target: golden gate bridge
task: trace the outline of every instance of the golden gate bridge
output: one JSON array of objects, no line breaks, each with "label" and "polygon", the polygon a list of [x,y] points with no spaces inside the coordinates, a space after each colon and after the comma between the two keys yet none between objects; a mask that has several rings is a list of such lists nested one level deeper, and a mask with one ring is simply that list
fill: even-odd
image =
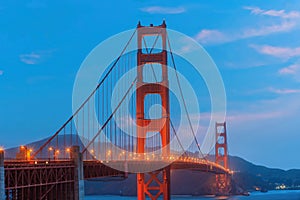
[{"label": "golden gate bridge", "polygon": [[[43,142],[30,146],[21,146],[14,155],[6,156],[6,152],[1,148],[0,153],[0,199],[31,199],[55,199],[59,200],[76,199],[84,199],[84,180],[96,178],[120,176],[126,178],[131,173],[137,173],[137,199],[142,200],[147,198],[167,200],[171,198],[170,185],[172,181],[170,175],[170,170],[183,169],[216,174],[216,195],[229,195],[231,188],[231,178],[232,172],[229,168],[228,163],[227,130],[225,122],[215,122],[215,135],[216,139],[215,150],[215,161],[208,160],[202,152],[191,121],[176,69],[175,61],[166,29],[166,25],[164,21],[160,26],[143,26],[139,23],[120,55],[107,69],[96,87],[67,121],[59,128],[57,132]],[[180,90],[180,95],[188,121],[189,133],[193,137],[188,149],[183,143],[177,133],[176,122],[170,114],[170,100],[167,64],[172,66],[175,72],[177,83]],[[128,84],[123,84],[121,89],[116,92],[117,98],[113,95],[117,81],[136,65],[136,77],[127,79]],[[125,54],[125,50],[132,41],[134,34],[137,34],[137,51]],[[153,105],[161,105],[160,110],[156,109],[154,119],[147,113],[147,109]],[[153,44],[147,47],[146,36],[154,36]],[[124,103],[128,108],[127,112],[120,108]],[[113,107],[109,104],[117,99],[117,104]],[[160,49],[154,48],[157,44],[161,45]],[[150,69],[145,73],[146,66]]]}]

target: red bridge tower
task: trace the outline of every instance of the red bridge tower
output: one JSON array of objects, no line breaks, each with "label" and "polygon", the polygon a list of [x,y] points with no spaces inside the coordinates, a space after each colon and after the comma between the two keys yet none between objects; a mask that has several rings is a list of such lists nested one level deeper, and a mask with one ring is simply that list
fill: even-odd
[{"label": "red bridge tower", "polygon": [[[136,110],[137,132],[137,153],[141,154],[145,153],[145,144],[147,132],[155,132],[161,135],[162,156],[168,156],[170,151],[169,147],[170,137],[169,98],[168,79],[167,62],[166,39],[166,25],[164,20],[160,26],[143,26],[139,23],[137,27],[138,46],[137,59],[138,68],[137,73]],[[162,195],[164,200],[170,200],[170,168],[167,167],[157,171],[146,173],[137,173],[137,195],[139,200],[145,200],[147,195],[152,200],[156,199]],[[144,107],[145,96],[149,94],[157,94],[161,96],[162,108],[161,118],[157,119],[149,119],[145,118]],[[143,68],[145,64],[160,64],[162,79],[160,82],[150,83],[145,82],[143,78]],[[158,53],[153,53],[150,51],[144,52],[147,47],[143,47],[144,37],[151,36],[161,37],[160,43],[162,51]]]},{"label": "red bridge tower", "polygon": [[[226,126],[226,122],[222,123],[216,123],[215,127],[216,133],[215,157],[215,163],[221,165],[226,169],[229,169],[228,162],[228,154],[227,137]],[[216,177],[216,195],[229,195],[231,187],[230,182],[230,178],[228,174],[217,174]]]}]

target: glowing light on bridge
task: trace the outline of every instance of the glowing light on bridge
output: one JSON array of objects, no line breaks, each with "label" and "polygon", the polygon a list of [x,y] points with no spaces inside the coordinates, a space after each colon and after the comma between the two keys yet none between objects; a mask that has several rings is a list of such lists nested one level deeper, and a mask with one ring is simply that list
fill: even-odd
[{"label": "glowing light on bridge", "polygon": [[108,150],[107,152],[107,156],[110,156],[111,154],[111,150]]},{"label": "glowing light on bridge", "polygon": [[[31,160],[31,154],[33,151],[33,149],[29,149],[29,151],[28,149],[26,153],[27,159],[27,160]],[[24,146],[21,146],[22,149],[26,149]],[[23,147],[24,148],[22,148],[22,147]]]}]

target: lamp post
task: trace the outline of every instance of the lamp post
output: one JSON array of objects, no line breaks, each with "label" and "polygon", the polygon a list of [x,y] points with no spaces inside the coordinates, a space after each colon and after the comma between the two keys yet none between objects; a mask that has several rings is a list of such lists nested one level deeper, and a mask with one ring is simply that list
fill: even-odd
[{"label": "lamp post", "polygon": [[57,160],[60,152],[58,148],[54,153],[54,160]]},{"label": "lamp post", "polygon": [[70,157],[70,150],[71,152],[70,148],[66,148],[66,152],[67,152],[69,159]]},{"label": "lamp post", "polygon": [[51,152],[53,151],[53,147],[49,147],[48,150],[48,158],[50,162],[51,156]]}]

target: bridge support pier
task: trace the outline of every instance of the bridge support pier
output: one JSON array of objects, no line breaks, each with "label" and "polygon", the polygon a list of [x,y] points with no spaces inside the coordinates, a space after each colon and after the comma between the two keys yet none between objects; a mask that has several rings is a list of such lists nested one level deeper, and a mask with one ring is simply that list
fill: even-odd
[{"label": "bridge support pier", "polygon": [[[137,176],[137,192],[138,190],[137,199],[140,200],[145,200],[147,195],[151,200],[155,200],[159,198],[161,195],[163,200],[170,200],[170,166],[158,171],[146,173],[138,173]],[[159,178],[160,174],[162,176]]]},{"label": "bridge support pier", "polygon": [[6,196],[5,198],[5,181],[4,166],[4,150],[0,149],[0,200],[5,200]]},{"label": "bridge support pier", "polygon": [[84,177],[83,168],[83,164],[82,153],[81,155],[79,146],[72,146],[71,149],[71,158],[73,161],[75,165],[74,180],[74,200],[83,200],[84,198]]}]

